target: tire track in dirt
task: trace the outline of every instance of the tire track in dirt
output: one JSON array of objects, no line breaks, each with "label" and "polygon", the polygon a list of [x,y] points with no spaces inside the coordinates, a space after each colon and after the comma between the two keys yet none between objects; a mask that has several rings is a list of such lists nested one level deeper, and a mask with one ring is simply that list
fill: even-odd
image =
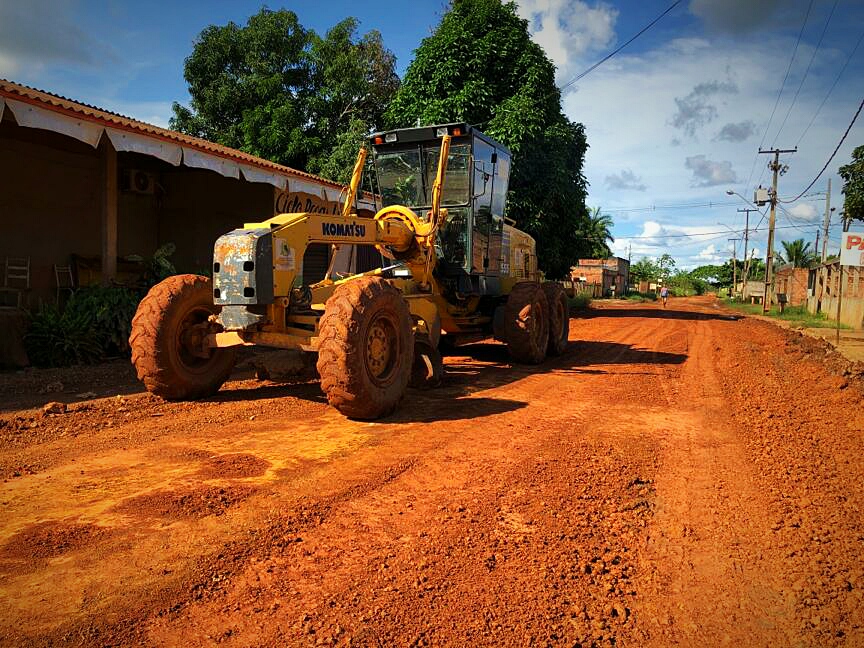
[{"label": "tire track in dirt", "polygon": [[644,575],[653,581],[645,588],[647,645],[688,645],[706,642],[713,645],[791,645],[793,633],[789,618],[790,610],[782,594],[783,583],[773,575],[770,560],[763,559],[762,544],[769,529],[765,517],[764,500],[748,464],[745,448],[737,437],[725,411],[725,400],[712,359],[717,338],[716,327],[723,326],[722,337],[735,333],[734,325],[707,320],[687,322],[689,357],[682,369],[680,392],[673,394],[666,388],[667,406],[654,414],[651,427],[659,432],[662,468],[656,481],[657,505],[646,548]]}]

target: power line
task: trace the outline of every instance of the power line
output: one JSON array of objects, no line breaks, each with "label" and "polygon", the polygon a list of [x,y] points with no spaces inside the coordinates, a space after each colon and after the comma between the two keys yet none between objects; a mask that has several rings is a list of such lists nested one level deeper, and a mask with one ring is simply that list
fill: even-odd
[{"label": "power line", "polygon": [[610,59],[629,45],[680,4],[682,0],[676,0],[664,11],[627,41],[597,62],[560,87],[559,90],[563,90],[586,76],[595,69]]},{"label": "power line", "polygon": [[863,30],[856,43],[839,72],[835,78],[830,88],[825,96],[808,124],[796,142],[796,146],[801,142],[811,127],[838,83],[849,63],[852,59],[859,46],[864,38],[864,32]]},{"label": "power line", "polygon": [[[625,48],[658,22],[684,0],[675,0],[669,7],[628,40],[620,46],[582,72],[562,85],[556,88],[556,92],[559,93],[565,89],[583,78],[598,67],[613,57]],[[488,119],[471,125],[478,128],[482,128],[498,115],[494,115]],[[550,94],[543,97],[540,101],[548,99],[554,95]]]},{"label": "power line", "polygon": [[[813,5],[813,0],[810,0],[801,29],[799,32],[791,57],[773,108],[771,114],[763,132],[762,138],[758,148],[761,150],[775,114],[793,63],[805,28]],[[754,157],[745,187],[749,186],[758,157],[758,152]],[[760,174],[760,182],[762,176]]]},{"label": "power line", "polygon": [[779,201],[787,204],[795,202],[805,194],[818,180],[827,168],[836,155],[849,133],[864,106],[864,100],[863,98],[856,112],[846,130],[837,145],[835,149],[820,171],[805,189],[797,196],[790,200]]},{"label": "power line", "polygon": [[818,42],[813,52],[797,89],[781,124],[775,136],[774,142],[775,144],[786,123],[796,102],[816,55],[820,48],[829,24],[837,5],[838,0],[834,0],[834,3],[829,14],[822,31]]}]

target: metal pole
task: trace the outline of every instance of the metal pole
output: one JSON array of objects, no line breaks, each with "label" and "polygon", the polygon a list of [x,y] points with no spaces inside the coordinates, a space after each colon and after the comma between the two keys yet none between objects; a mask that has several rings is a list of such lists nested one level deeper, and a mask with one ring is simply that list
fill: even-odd
[{"label": "metal pole", "polygon": [[828,232],[830,224],[830,208],[831,186],[831,180],[829,177],[828,181],[826,199],[825,212],[823,224],[823,241],[820,260],[823,265],[825,263],[827,256]]},{"label": "metal pole", "polygon": [[749,238],[749,212],[758,212],[758,209],[744,208],[746,209],[739,209],[736,211],[745,213],[744,251],[743,257],[744,261],[744,273],[743,282],[746,282],[749,278],[749,260],[747,255]]},{"label": "metal pole", "polygon": [[839,347],[840,339],[840,327],[841,309],[843,289],[843,268],[838,259],[839,277],[838,299],[837,304],[837,316],[836,329],[835,346]]},{"label": "metal pole", "polygon": [[736,289],[737,285],[737,259],[736,255],[737,239],[731,238],[727,240],[733,243],[733,279],[732,290],[730,296],[733,300]]}]

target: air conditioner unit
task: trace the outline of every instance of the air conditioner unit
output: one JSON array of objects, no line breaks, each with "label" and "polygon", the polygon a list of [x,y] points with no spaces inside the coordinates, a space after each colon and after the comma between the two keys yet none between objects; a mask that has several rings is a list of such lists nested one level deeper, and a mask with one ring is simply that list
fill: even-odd
[{"label": "air conditioner unit", "polygon": [[155,174],[135,169],[130,169],[124,174],[122,190],[130,192],[144,194],[153,194],[155,190]]}]

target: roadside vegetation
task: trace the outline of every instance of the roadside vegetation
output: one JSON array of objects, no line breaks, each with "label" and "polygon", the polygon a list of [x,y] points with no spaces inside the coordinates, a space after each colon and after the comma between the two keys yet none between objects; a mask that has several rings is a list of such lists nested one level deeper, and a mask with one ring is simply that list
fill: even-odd
[{"label": "roadside vegetation", "polygon": [[586,294],[579,294],[568,298],[569,309],[571,313],[583,311],[589,308],[592,300],[590,296]]},{"label": "roadside vegetation", "polygon": [[131,326],[138,304],[152,286],[177,272],[170,259],[175,249],[174,243],[163,245],[150,259],[134,258],[127,259],[140,262],[142,270],[138,281],[132,285],[88,286],[77,289],[64,304],[44,304],[30,315],[28,331],[24,338],[25,346],[30,362],[38,367],[59,367],[80,364],[94,364],[108,357],[128,355]]},{"label": "roadside vegetation", "polygon": [[[763,313],[761,304],[752,304],[735,301],[727,298],[722,301],[729,308],[751,315],[764,315],[789,322],[805,328],[836,328],[836,321],[828,319],[824,313],[812,314],[808,312],[804,306],[787,306],[781,314],[779,308],[773,307],[767,314]],[[847,325],[841,324],[840,328],[849,329]]]}]

